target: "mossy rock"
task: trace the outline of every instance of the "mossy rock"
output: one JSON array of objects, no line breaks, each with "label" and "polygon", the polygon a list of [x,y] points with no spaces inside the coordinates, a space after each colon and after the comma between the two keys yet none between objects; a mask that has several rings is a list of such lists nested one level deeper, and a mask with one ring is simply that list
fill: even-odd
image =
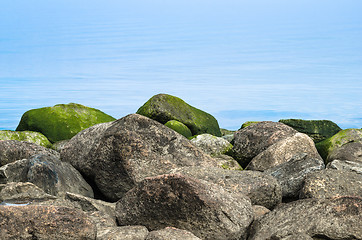
[{"label": "mossy rock", "polygon": [[21,131],[27,130],[40,132],[46,136],[51,142],[55,142],[72,138],[75,135],[79,132],[96,124],[106,122],[114,121],[116,119],[99,110],[74,103],[68,104],[61,104],[53,106],[30,110],[24,113],[16,130]]},{"label": "mossy rock", "polygon": [[337,133],[342,130],[337,124],[331,121],[327,120],[313,120],[291,119],[282,119],[278,121],[282,123],[283,123],[293,128],[299,132],[307,134],[307,135],[313,139],[316,143],[328,138],[331,137]]},{"label": "mossy rock", "polygon": [[348,143],[353,142],[361,142],[362,140],[362,130],[360,129],[346,129],[339,132],[333,136],[324,140],[324,141],[317,143],[316,146],[317,149],[322,158],[325,160],[327,159],[329,154],[335,149],[340,147]]},{"label": "mossy rock", "polygon": [[217,136],[221,136],[220,128],[216,119],[211,115],[207,113],[188,104],[181,99],[177,97],[165,94],[159,94],[154,96],[150,99],[142,106],[138,109],[137,113],[144,116],[148,117],[159,122],[163,124],[171,120],[176,120],[186,125],[191,131],[193,135],[197,135],[207,133]]},{"label": "mossy rock", "polygon": [[251,125],[253,125],[260,122],[261,121],[248,121],[244,123],[243,123],[241,127],[241,129],[245,128]]},{"label": "mossy rock", "polygon": [[180,122],[176,120],[170,120],[164,125],[172,129],[182,135],[186,137],[187,138],[191,137],[192,135],[191,131],[187,126]]},{"label": "mossy rock", "polygon": [[24,141],[34,143],[44,147],[50,148],[52,145],[46,136],[38,132],[28,131],[15,131],[7,130],[4,130],[0,131],[0,140],[11,140]]}]

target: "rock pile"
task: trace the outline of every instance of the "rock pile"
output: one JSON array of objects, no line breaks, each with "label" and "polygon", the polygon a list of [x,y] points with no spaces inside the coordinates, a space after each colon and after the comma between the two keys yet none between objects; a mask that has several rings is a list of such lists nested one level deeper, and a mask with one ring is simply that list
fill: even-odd
[{"label": "rock pile", "polygon": [[[69,140],[61,143],[58,152],[33,143],[11,140],[0,140],[0,239],[84,239],[97,240],[114,239],[167,240],[171,239],[190,240],[205,240],[312,239],[362,239],[362,182],[361,139],[359,130],[345,130],[319,143],[319,151],[326,155],[323,161],[310,137],[280,122],[258,122],[234,132],[233,145],[224,139],[204,132],[190,140],[164,124],[170,120],[182,122],[182,118],[174,119],[164,119],[160,122],[138,114],[130,114],[120,119],[91,126],[81,131]],[[141,112],[147,107],[163,106],[162,99],[170,100],[162,94],[143,106]],[[183,124],[189,128],[193,134],[200,129],[211,129],[197,124],[193,126],[185,120]],[[239,164],[247,170],[219,163],[223,160],[235,166]],[[188,105],[183,105],[184,110],[199,112]]]}]

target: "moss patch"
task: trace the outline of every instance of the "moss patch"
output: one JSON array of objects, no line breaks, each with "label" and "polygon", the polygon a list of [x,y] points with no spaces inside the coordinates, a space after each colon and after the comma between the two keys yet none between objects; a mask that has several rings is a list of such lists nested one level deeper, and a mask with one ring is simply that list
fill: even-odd
[{"label": "moss patch", "polygon": [[42,134],[37,132],[29,131],[17,131],[3,130],[1,131],[0,132],[0,140],[11,140],[24,141],[34,143],[40,145],[44,147],[50,148],[52,145],[48,139]]},{"label": "moss patch", "polygon": [[190,138],[192,135],[191,131],[190,130],[187,126],[180,122],[175,120],[170,120],[164,125],[172,129],[182,135],[186,137],[186,138]]},{"label": "moss patch", "polygon": [[220,128],[216,119],[211,115],[207,113],[188,104],[181,99],[177,97],[165,94],[159,94],[154,96],[150,99],[142,106],[138,109],[137,113],[155,120],[163,124],[171,120],[176,120],[186,125],[191,131],[193,135],[198,135],[204,133],[208,133],[217,136],[221,136]]},{"label": "moss patch", "polygon": [[55,142],[72,138],[75,135],[79,132],[96,124],[115,120],[116,119],[104,113],[99,110],[74,103],[68,104],[61,104],[53,106],[30,110],[24,113],[16,130],[21,131],[27,130],[40,132],[46,136],[51,142]]}]

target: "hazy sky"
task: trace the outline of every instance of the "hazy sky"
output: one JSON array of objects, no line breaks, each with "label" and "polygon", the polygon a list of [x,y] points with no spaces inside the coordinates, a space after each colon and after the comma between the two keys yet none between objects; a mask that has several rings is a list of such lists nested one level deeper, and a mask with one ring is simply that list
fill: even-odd
[{"label": "hazy sky", "polygon": [[277,120],[284,118],[329,119],[334,121],[342,127],[362,127],[361,107],[362,77],[362,0],[346,0],[290,1],[285,0],[241,1],[189,1],[131,1],[31,0],[1,0],[0,8],[0,129],[15,129],[21,116],[26,110],[62,103],[75,102],[97,108],[118,118],[134,112],[155,93],[168,93],[180,97],[192,105],[214,115],[222,127],[236,129],[246,120]]}]

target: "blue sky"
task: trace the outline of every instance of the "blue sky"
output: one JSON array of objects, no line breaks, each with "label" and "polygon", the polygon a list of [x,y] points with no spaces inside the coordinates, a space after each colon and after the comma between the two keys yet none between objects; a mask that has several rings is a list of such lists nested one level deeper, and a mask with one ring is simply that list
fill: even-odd
[{"label": "blue sky", "polygon": [[246,120],[277,120],[284,118],[329,119],[344,127],[361,127],[362,57],[362,1],[350,0],[288,1],[284,0],[268,1],[159,1],[97,1],[65,0],[61,1],[37,0],[31,1],[3,0],[0,9],[0,129],[15,129],[22,113],[30,109],[62,103],[75,102],[100,109],[118,118],[134,112],[155,93],[167,93],[180,97],[192,105],[213,114],[224,128],[236,129]]}]

